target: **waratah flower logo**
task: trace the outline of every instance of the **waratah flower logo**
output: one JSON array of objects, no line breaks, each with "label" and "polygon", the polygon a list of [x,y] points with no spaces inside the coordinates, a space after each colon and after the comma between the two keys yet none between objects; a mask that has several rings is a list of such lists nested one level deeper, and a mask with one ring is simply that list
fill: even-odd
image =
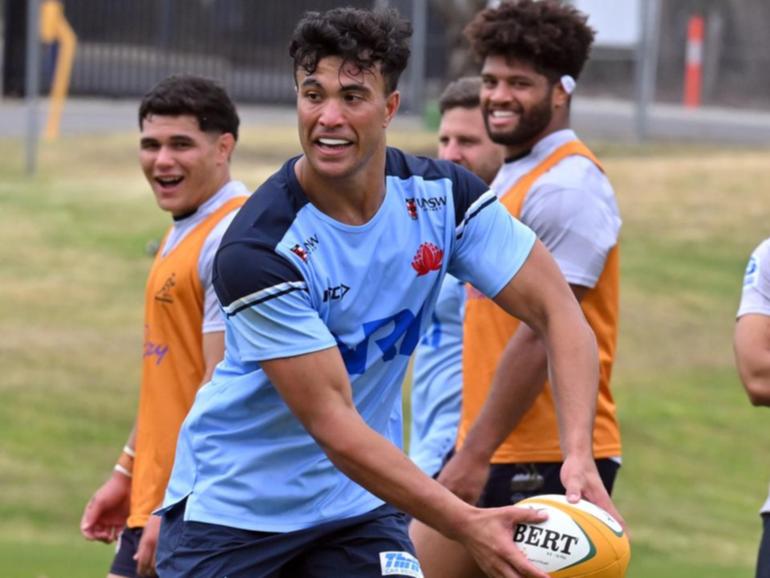
[{"label": "waratah flower logo", "polygon": [[417,252],[412,261],[411,265],[416,271],[418,276],[422,276],[428,274],[429,272],[439,270],[441,266],[444,252],[434,244],[426,242],[420,245]]}]

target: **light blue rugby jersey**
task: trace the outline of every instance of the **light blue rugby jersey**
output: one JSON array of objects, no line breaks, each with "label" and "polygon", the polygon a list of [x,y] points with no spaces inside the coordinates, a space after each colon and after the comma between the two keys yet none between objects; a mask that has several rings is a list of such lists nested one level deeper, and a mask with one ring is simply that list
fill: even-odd
[{"label": "light blue rugby jersey", "polygon": [[384,437],[393,440],[391,418],[410,356],[429,322],[445,272],[469,281],[486,294],[494,297],[520,268],[534,245],[534,233],[511,217],[479,179],[452,163],[412,157],[389,147],[387,154],[384,203],[366,225],[352,226],[335,221],[307,201],[293,169],[298,157],[290,160],[247,201],[224,236],[214,266],[214,284],[226,314],[225,355],[209,383],[202,387],[181,429],[174,466],[164,505],[168,507],[188,496],[184,519],[260,531],[287,532],[362,514],[381,506],[382,501],[339,472],[295,417],[261,369],[258,362],[339,347],[349,373],[355,405],[365,421]]},{"label": "light blue rugby jersey", "polygon": [[444,458],[455,443],[460,415],[462,379],[463,321],[464,317],[465,283],[448,274],[444,279],[431,319],[431,323],[416,349],[413,368],[411,399],[411,422],[409,456],[428,475],[433,476],[439,471]]}]

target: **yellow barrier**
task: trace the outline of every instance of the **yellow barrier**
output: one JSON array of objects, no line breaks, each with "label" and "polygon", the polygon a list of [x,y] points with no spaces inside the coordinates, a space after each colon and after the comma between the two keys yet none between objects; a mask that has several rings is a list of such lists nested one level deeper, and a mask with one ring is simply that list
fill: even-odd
[{"label": "yellow barrier", "polygon": [[44,135],[47,140],[54,140],[59,134],[61,116],[64,104],[68,91],[77,42],[77,37],[65,17],[63,5],[61,0],[44,0],[41,5],[40,16],[40,38],[42,42],[49,44],[58,41],[60,47],[55,65],[55,72],[51,92],[51,99],[49,113]]}]

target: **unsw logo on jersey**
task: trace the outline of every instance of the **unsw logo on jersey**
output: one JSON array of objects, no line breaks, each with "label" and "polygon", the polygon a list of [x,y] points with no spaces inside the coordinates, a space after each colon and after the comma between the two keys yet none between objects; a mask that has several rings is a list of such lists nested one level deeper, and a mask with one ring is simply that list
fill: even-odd
[{"label": "unsw logo on jersey", "polygon": [[307,262],[310,254],[315,251],[319,244],[319,240],[316,235],[312,235],[303,241],[302,244],[296,244],[289,249],[292,252],[302,259],[303,262]]},{"label": "unsw logo on jersey", "polygon": [[447,199],[443,197],[413,198],[405,198],[407,211],[410,217],[415,220],[419,217],[417,212],[418,208],[425,211],[437,211],[445,208],[447,204]]},{"label": "unsw logo on jersey", "polygon": [[425,242],[420,245],[412,261],[411,265],[417,273],[417,277],[425,275],[432,271],[436,271],[441,268],[444,252],[437,246],[429,242]]},{"label": "unsw logo on jersey", "polygon": [[406,576],[414,578],[423,578],[423,574],[420,567],[419,561],[410,553],[403,551],[386,551],[379,554],[381,567],[381,576],[387,576],[391,575]]},{"label": "unsw logo on jersey", "polygon": [[303,262],[307,262],[308,256],[308,252],[302,247],[298,244],[296,244],[290,248],[290,251],[297,255]]},{"label": "unsw logo on jersey", "polygon": [[417,221],[418,215],[417,210],[417,206],[415,198],[406,198],[405,200],[407,212],[410,218]]}]

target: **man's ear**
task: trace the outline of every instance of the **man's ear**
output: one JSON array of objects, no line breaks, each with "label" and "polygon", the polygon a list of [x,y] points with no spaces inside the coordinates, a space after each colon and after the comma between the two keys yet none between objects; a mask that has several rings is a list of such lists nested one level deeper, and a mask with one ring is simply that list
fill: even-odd
[{"label": "man's ear", "polygon": [[554,86],[554,89],[552,95],[552,104],[554,108],[562,108],[566,107],[569,103],[570,98],[570,94],[566,91],[562,83],[557,81]]},{"label": "man's ear", "polygon": [[224,133],[219,136],[217,142],[217,148],[219,159],[220,161],[229,162],[235,147],[236,141],[234,135],[228,132],[229,133]]},{"label": "man's ear", "polygon": [[383,124],[383,128],[387,128],[393,118],[398,110],[400,103],[400,92],[396,90],[386,97],[386,116],[385,120]]}]

